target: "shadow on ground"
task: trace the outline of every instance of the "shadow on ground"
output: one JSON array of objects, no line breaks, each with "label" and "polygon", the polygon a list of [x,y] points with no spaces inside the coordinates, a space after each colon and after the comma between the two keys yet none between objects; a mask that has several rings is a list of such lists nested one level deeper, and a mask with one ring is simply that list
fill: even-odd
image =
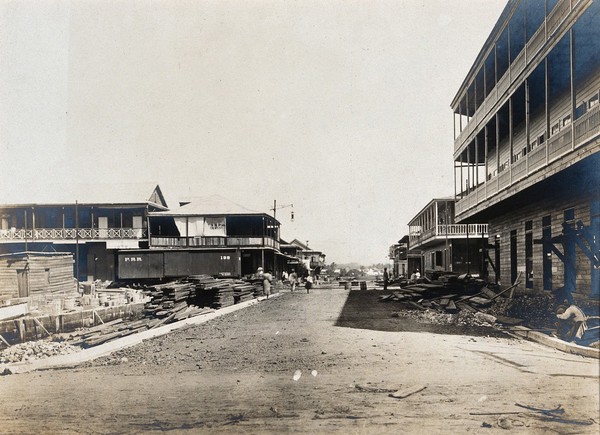
[{"label": "shadow on ground", "polygon": [[393,317],[392,313],[410,309],[402,303],[397,301],[379,302],[379,296],[389,294],[389,291],[377,290],[353,290],[349,292],[348,297],[335,326],[393,332],[422,332],[457,335],[482,336],[506,336],[495,328],[452,325],[442,325],[420,321],[405,316]]}]

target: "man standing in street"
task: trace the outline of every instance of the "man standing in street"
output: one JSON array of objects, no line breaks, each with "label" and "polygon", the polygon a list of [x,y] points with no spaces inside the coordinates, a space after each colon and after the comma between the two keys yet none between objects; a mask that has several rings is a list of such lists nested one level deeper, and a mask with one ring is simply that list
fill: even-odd
[{"label": "man standing in street", "polygon": [[389,281],[389,276],[387,268],[384,268],[383,277],[383,288],[386,292]]}]

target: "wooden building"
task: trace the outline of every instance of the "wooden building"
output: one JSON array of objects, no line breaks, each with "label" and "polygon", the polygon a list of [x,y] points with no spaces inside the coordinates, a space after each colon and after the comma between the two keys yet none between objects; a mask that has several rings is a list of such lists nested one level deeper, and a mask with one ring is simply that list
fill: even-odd
[{"label": "wooden building", "polygon": [[[409,236],[405,235],[396,243],[390,246],[389,251],[389,257],[393,262],[393,275],[398,276],[410,276],[408,264],[408,248]],[[420,268],[422,267],[419,263],[418,265],[414,266],[413,269]]]},{"label": "wooden building", "polygon": [[507,286],[519,276],[524,287],[539,292],[553,292],[560,298],[585,297],[598,298],[600,294],[600,103],[600,2],[596,0],[509,0],[451,104],[455,121],[454,155],[457,221],[462,223],[487,222],[495,265],[496,280]]},{"label": "wooden building", "polygon": [[[218,195],[213,195],[180,202],[180,207],[167,211],[151,212],[148,217],[150,230],[149,249],[154,252],[164,251],[164,257],[171,263],[172,252],[178,252],[181,258],[180,265],[186,265],[168,276],[183,276],[197,273],[201,270],[211,275],[241,276],[255,273],[260,266],[278,276],[285,266],[286,256],[281,252],[279,239],[280,223],[273,217],[265,213],[253,211],[232,202]],[[132,278],[129,272],[134,266],[125,251],[118,262],[124,271],[118,276]],[[207,260],[211,266],[207,269],[199,263]]]},{"label": "wooden building", "polygon": [[147,216],[149,212],[167,209],[167,204],[159,186],[137,185],[123,186],[123,190],[117,193],[112,189],[102,189],[100,185],[84,189],[80,192],[55,192],[56,197],[63,200],[54,203],[32,202],[0,205],[0,254],[26,251],[49,252],[69,252],[75,257],[72,273],[78,275],[79,280],[114,280],[116,275],[117,252],[121,249],[131,249],[148,248]]},{"label": "wooden building", "polygon": [[[486,261],[482,260],[481,249],[487,245],[488,226],[484,223],[459,224],[455,222],[455,201],[453,197],[433,199],[409,222],[408,247],[408,253],[418,254],[421,258],[421,272],[440,270],[449,271],[461,274],[468,274],[481,276],[486,275]],[[415,268],[409,269],[409,275],[413,273]]]},{"label": "wooden building", "polygon": [[297,255],[300,260],[308,271],[315,270],[315,269],[319,272],[324,268],[325,264],[325,259],[326,255],[321,251],[312,249],[308,245],[308,241],[306,244],[301,242],[296,238],[289,243],[297,248]]},{"label": "wooden building", "polygon": [[0,300],[4,300],[16,298],[27,298],[33,296],[45,296],[57,293],[76,293],[76,285],[73,274],[73,265],[74,261],[72,253],[46,252],[21,252],[0,255]]}]

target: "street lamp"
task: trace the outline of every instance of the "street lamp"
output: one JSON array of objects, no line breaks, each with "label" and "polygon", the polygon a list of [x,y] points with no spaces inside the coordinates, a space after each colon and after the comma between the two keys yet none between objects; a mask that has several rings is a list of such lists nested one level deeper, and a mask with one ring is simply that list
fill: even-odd
[{"label": "street lamp", "polygon": [[293,204],[289,204],[277,206],[276,200],[274,200],[273,206],[274,207],[269,210],[273,211],[273,216],[275,220],[276,218],[276,212],[279,208],[280,209],[291,207],[292,208],[291,215],[291,221],[294,221],[294,217]]}]

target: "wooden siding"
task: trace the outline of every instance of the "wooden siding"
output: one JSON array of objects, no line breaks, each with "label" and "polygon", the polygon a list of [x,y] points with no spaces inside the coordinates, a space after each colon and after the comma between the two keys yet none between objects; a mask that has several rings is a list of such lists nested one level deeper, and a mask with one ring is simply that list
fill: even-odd
[{"label": "wooden siding", "polygon": [[[553,237],[561,234],[564,220],[564,210],[573,208],[575,212],[575,221],[581,220],[586,227],[590,225],[590,199],[584,199],[555,201],[550,198],[491,219],[489,223],[489,232],[491,244],[496,235],[500,235],[500,265],[501,269],[500,280],[503,287],[510,286],[511,270],[510,243],[510,231],[517,230],[517,271],[521,271],[521,288],[525,288],[525,221],[532,221],[533,227],[533,239],[538,240],[542,238],[542,217],[551,216],[551,228]],[[564,266],[562,262],[554,253],[551,257],[552,267],[552,289],[543,289],[543,245],[533,243],[533,289],[537,291],[547,291],[556,290],[564,285]],[[577,246],[576,275],[576,294],[582,296],[591,296],[591,280],[592,268],[591,263],[587,256]],[[559,244],[559,251],[564,251]],[[492,275],[493,270],[489,270]]]},{"label": "wooden siding", "polygon": [[19,297],[19,291],[17,274],[17,270],[27,270],[29,296],[41,296],[47,294],[62,292],[70,292],[75,290],[75,285],[73,273],[73,257],[70,255],[59,256],[31,255],[26,257],[4,257],[0,259],[0,298],[6,299]]}]

